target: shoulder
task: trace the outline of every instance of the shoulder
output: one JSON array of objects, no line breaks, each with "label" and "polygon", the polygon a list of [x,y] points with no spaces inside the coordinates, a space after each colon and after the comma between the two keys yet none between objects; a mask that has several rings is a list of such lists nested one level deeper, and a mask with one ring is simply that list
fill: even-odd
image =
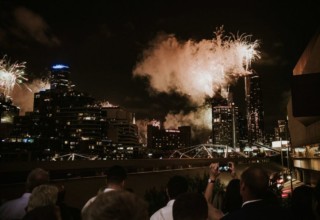
[{"label": "shoulder", "polygon": [[29,199],[29,198],[31,194],[26,193],[24,194],[20,197],[16,199],[6,201],[6,202],[1,205],[0,210],[5,209],[11,207],[17,208],[17,207],[26,205],[28,203]]},{"label": "shoulder", "polygon": [[10,200],[4,203],[0,208],[0,219],[20,219],[26,214],[25,207],[27,206],[28,202],[28,197],[27,199],[24,197],[20,197],[20,198],[12,200]]},{"label": "shoulder", "polygon": [[262,206],[259,204],[251,204],[251,206],[245,206],[240,209],[228,214],[227,214],[220,219],[223,220],[252,220],[254,219],[267,220],[271,219],[276,220],[281,220],[292,219],[290,213],[287,212],[287,210],[281,207],[273,206]]},{"label": "shoulder", "polygon": [[164,207],[155,212],[150,218],[150,220],[169,220],[173,219],[172,212],[172,206],[174,202],[175,201],[169,201],[167,205]]},{"label": "shoulder", "polygon": [[165,220],[169,219],[167,220],[173,219],[172,214],[172,212],[169,212],[171,213],[166,212],[164,208],[162,208],[160,209],[153,214],[150,218],[150,220]]},{"label": "shoulder", "polygon": [[96,196],[95,196],[91,198],[86,202],[81,211],[82,214],[92,202],[93,204],[93,202],[96,198]]}]

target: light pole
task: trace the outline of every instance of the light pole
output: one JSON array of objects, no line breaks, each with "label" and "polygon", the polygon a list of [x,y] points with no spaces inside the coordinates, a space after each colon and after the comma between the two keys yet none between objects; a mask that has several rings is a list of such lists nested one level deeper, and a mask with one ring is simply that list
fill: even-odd
[{"label": "light pole", "polygon": [[284,165],[283,157],[282,146],[282,139],[280,136],[280,148],[281,160],[282,168]]}]

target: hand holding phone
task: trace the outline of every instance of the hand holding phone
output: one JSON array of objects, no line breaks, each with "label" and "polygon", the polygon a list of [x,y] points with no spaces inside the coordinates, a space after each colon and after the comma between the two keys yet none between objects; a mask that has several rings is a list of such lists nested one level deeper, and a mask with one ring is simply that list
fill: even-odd
[{"label": "hand holding phone", "polygon": [[231,172],[231,168],[229,163],[219,163],[219,171],[222,172]]}]

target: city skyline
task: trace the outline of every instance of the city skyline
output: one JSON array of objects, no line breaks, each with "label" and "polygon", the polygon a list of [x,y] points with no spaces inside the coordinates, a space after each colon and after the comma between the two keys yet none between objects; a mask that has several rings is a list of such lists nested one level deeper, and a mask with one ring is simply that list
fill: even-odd
[{"label": "city skyline", "polygon": [[[268,6],[262,2],[258,3],[246,2],[227,6],[222,3],[211,3],[206,1],[193,5],[187,2],[182,5],[178,1],[167,5],[161,2],[142,2],[138,3],[124,1],[107,3],[98,1],[89,6],[85,3],[73,2],[64,3],[31,1],[24,3],[8,1],[1,1],[0,46],[1,56],[6,55],[13,61],[26,61],[26,71],[30,80],[42,77],[53,63],[63,63],[71,66],[71,79],[80,91],[85,91],[97,99],[106,100],[114,104],[122,106],[135,113],[138,119],[163,119],[171,111],[175,113],[186,111],[192,107],[186,99],[177,94],[153,93],[148,82],[140,78],[133,77],[132,73],[141,58],[142,53],[159,34],[172,34],[180,41],[186,41],[191,38],[198,42],[204,39],[209,40],[213,38],[213,31],[223,25],[226,33],[243,33],[252,35],[252,40],[260,40],[261,59],[252,64],[252,69],[261,75],[261,81],[265,113],[266,126],[270,129],[274,126],[277,119],[283,119],[285,115],[286,102],[289,92],[292,70],[306,45],[316,31],[317,27],[316,16],[317,8],[307,2],[303,4],[293,3],[289,6],[277,4],[271,1]],[[234,102],[241,102],[238,97]]]}]

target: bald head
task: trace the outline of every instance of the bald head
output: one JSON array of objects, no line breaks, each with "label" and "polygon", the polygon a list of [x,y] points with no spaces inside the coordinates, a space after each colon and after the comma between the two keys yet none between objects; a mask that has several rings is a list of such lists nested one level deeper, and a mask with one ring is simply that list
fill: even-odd
[{"label": "bald head", "polygon": [[[262,199],[264,195],[265,195],[268,189],[269,183],[269,176],[267,172],[262,167],[258,166],[251,166],[244,171],[241,176],[241,187],[242,195],[243,197],[247,196],[251,199]],[[245,189],[245,193],[248,195],[243,196],[243,189]]]},{"label": "bald head", "polygon": [[49,183],[49,173],[43,169],[41,168],[34,168],[29,174],[27,178],[26,185],[26,191],[28,192],[32,192],[33,189],[38,186],[44,184]]}]

